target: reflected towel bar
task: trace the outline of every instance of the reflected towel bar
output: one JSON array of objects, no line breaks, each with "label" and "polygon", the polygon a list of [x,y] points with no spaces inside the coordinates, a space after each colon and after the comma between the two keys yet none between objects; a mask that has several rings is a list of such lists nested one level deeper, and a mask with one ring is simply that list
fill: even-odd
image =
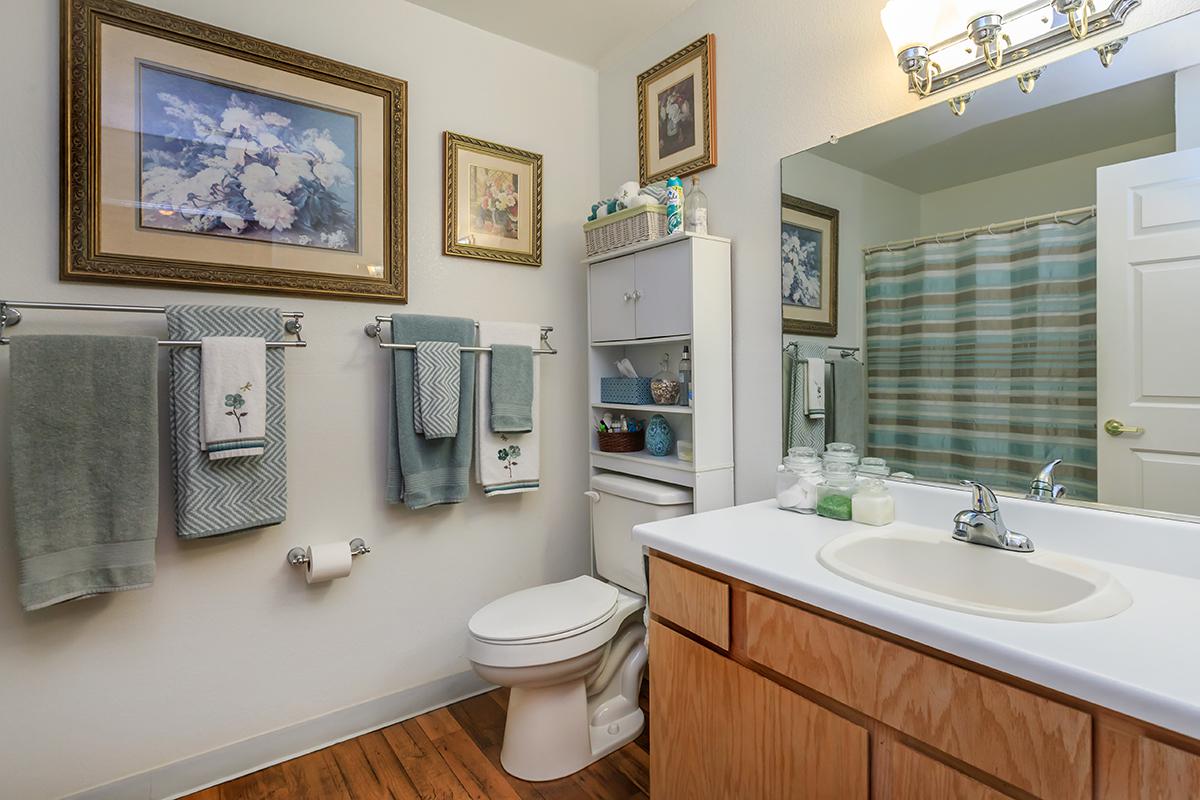
[{"label": "reflected towel bar", "polygon": [[[20,323],[23,316],[20,309],[37,309],[166,314],[166,308],[155,306],[123,305],[10,300],[0,300],[0,345],[10,345],[10,339],[2,335],[7,327],[13,327]],[[295,341],[267,341],[267,348],[306,347],[307,343],[301,336],[303,312],[289,311],[279,313],[285,319],[283,327],[285,332],[296,337]],[[199,347],[202,343],[198,340],[160,340],[157,344],[161,347]]]},{"label": "reflected towel bar", "polygon": [[[383,315],[377,315],[374,322],[367,324],[364,328],[364,333],[370,338],[376,339],[381,349],[402,350],[416,350],[415,344],[395,344],[385,342],[382,337],[382,324],[391,324],[391,317]],[[553,326],[542,325],[541,330],[541,347],[531,351],[535,355],[551,355],[559,353],[549,342],[548,335],[554,330]],[[469,346],[462,346],[460,351],[478,353],[491,352],[491,347]]]}]

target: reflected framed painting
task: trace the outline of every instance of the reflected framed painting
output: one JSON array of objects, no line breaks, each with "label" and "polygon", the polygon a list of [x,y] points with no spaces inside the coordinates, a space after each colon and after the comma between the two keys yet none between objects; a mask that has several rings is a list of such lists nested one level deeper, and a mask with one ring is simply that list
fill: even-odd
[{"label": "reflected framed painting", "polygon": [[120,0],[63,0],[63,129],[61,278],[69,280],[105,280],[371,299],[407,300],[406,243],[406,148],[407,82]]},{"label": "reflected framed painting", "polygon": [[781,200],[781,295],[783,332],[787,334],[829,336],[837,336],[838,238],[839,213],[837,209],[783,194]]},{"label": "reflected framed painting", "polygon": [[447,131],[444,135],[445,157],[445,254],[530,266],[542,266],[542,155]]},{"label": "reflected framed painting", "polygon": [[684,176],[715,166],[717,162],[715,99],[715,36],[709,33],[639,75],[637,81],[639,120],[639,147],[640,179],[643,186],[675,176]]}]

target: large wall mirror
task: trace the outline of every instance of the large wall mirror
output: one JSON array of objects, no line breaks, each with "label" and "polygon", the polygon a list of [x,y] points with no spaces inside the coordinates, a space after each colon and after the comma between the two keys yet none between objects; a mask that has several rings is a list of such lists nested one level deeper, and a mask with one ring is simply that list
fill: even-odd
[{"label": "large wall mirror", "polygon": [[1049,65],[1028,95],[1010,79],[977,91],[963,116],[954,116],[944,103],[782,159],[781,253],[784,449],[846,441],[876,469],[929,482],[981,481],[996,489],[1024,495],[1044,464],[1061,458],[1054,477],[1066,490],[1062,500],[1200,516],[1200,65],[1193,43],[1200,34],[1200,12],[1133,34],[1107,70],[1090,49]]}]

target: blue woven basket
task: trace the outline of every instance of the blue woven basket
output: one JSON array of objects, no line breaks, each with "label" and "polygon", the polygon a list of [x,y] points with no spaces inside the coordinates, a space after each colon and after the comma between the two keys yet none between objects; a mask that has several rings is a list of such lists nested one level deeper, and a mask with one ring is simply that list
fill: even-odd
[{"label": "blue woven basket", "polygon": [[653,404],[649,378],[601,377],[601,402],[608,403],[631,404]]}]

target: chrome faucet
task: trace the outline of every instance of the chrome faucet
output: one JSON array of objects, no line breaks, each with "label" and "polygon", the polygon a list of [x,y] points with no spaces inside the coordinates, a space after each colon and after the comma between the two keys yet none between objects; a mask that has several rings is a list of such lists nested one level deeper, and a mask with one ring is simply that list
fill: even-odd
[{"label": "chrome faucet", "polygon": [[1033,542],[1026,536],[1007,529],[1001,517],[997,498],[993,491],[984,485],[974,481],[964,480],[960,484],[972,487],[972,508],[955,514],[953,536],[962,541],[1017,552],[1032,552],[1034,548]]},{"label": "chrome faucet", "polygon": [[1067,493],[1066,487],[1055,482],[1054,471],[1057,466],[1062,463],[1062,459],[1056,459],[1043,466],[1039,472],[1031,482],[1025,499],[1053,503]]}]

